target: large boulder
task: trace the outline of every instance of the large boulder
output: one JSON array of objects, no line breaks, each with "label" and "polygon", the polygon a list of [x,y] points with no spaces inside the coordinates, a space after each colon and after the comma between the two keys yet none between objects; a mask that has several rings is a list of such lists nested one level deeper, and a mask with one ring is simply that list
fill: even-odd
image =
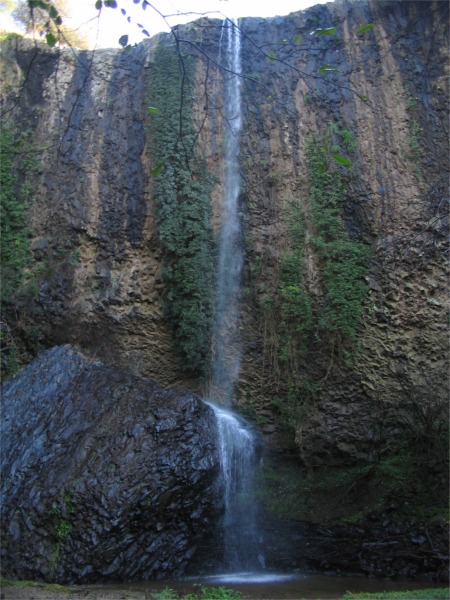
[{"label": "large boulder", "polygon": [[92,582],[106,580],[163,578],[182,574],[204,539],[212,530],[221,510],[218,488],[219,461],[216,445],[216,424],[212,409],[190,393],[174,389],[163,390],[154,383],[85,358],[72,347],[53,347],[3,385],[3,409],[1,429],[2,459],[2,519],[3,533],[2,554],[3,572],[8,576],[69,582]]}]

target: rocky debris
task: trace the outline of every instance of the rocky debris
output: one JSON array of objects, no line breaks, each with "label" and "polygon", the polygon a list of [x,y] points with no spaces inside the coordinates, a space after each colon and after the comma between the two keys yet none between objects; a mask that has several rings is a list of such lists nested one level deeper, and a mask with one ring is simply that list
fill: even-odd
[{"label": "rocky debris", "polygon": [[173,389],[164,390],[154,383],[84,357],[70,346],[47,350],[2,387],[3,402],[1,431],[2,453],[2,571],[7,577],[64,582],[97,582],[107,580],[143,580],[182,575],[203,539],[210,535],[221,509],[217,486],[219,468],[215,439],[215,417],[210,407],[188,392]]}]

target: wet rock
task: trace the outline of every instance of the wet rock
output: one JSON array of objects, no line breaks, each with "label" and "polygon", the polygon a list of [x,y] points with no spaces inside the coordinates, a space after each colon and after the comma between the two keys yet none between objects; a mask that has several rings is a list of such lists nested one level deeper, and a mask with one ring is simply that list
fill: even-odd
[{"label": "wet rock", "polygon": [[2,562],[5,575],[23,579],[41,579],[68,582],[157,578],[181,575],[204,538],[210,534],[221,508],[217,490],[218,458],[215,443],[215,420],[212,410],[195,396],[179,390],[164,390],[154,383],[86,358],[70,347],[56,347],[43,353],[31,364],[3,385],[2,454],[2,521],[3,527]]}]

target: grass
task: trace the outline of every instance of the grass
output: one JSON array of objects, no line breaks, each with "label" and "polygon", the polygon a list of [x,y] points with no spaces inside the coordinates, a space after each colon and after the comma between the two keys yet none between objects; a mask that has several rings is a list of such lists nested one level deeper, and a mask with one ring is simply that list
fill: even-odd
[{"label": "grass", "polygon": [[[425,589],[403,591],[370,593],[364,592],[346,592],[341,600],[449,600],[449,588],[429,588]],[[145,596],[146,600],[245,600],[240,592],[223,587],[207,587],[199,584],[195,592],[182,596],[177,592],[167,587],[158,592],[147,592]],[[69,588],[56,584],[47,584],[26,580],[11,580],[0,576],[0,585],[2,589],[13,586],[18,588],[37,587],[43,588],[49,591],[49,600],[51,600],[51,593],[66,592],[70,591],[74,598],[78,597],[76,588]],[[132,592],[122,591],[120,598],[127,599],[142,597]],[[96,592],[88,592],[87,598],[96,598]]]},{"label": "grass", "polygon": [[356,593],[348,592],[343,596],[342,600],[449,600],[449,588],[439,588],[437,589],[428,589],[388,592],[366,593]]},{"label": "grass", "polygon": [[9,588],[7,587],[26,588],[31,587],[44,589],[54,593],[61,592],[68,592],[68,588],[66,586],[54,583],[48,583],[38,582],[31,580],[12,580],[4,577],[0,575],[0,589]]}]

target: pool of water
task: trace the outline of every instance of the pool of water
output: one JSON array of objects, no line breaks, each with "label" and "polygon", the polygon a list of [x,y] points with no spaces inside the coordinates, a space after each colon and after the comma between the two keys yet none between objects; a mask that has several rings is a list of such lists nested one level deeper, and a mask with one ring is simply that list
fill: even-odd
[{"label": "pool of water", "polygon": [[185,594],[193,592],[199,584],[206,586],[222,586],[240,591],[246,599],[263,600],[340,600],[345,592],[366,592],[397,591],[436,587],[445,587],[445,584],[432,584],[428,582],[416,582],[408,580],[395,580],[372,579],[361,577],[341,577],[321,575],[310,575],[262,572],[258,573],[249,573],[220,574],[177,581],[151,582],[112,586],[83,586],[83,590],[104,593],[109,589],[117,591],[125,589],[130,592],[146,594],[150,591],[158,591],[167,587],[180,593]]}]

